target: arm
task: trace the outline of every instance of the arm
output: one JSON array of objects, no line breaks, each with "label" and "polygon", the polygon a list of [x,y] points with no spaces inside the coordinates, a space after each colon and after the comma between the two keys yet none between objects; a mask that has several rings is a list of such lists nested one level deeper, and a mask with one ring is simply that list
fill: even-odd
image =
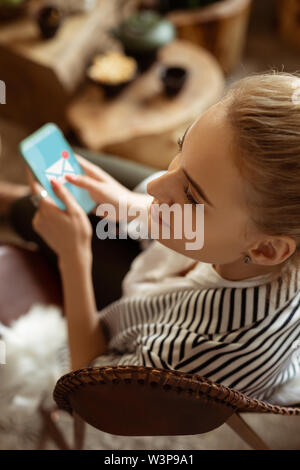
[{"label": "arm", "polygon": [[97,311],[94,294],[91,274],[92,262],[92,255],[90,250],[81,251],[79,247],[76,252],[72,253],[72,257],[68,256],[62,256],[59,260],[59,266],[62,279],[64,298],[64,311],[67,319],[69,344],[71,361],[73,370],[85,367],[95,358],[105,353],[108,349],[107,342]]},{"label": "arm", "polygon": [[[67,252],[59,258],[59,266],[62,279],[64,299],[64,311],[67,319],[68,331],[68,338],[72,368],[75,370],[88,365],[91,361],[107,352],[108,348],[108,340],[105,335],[101,321],[97,312],[91,273],[92,267],[92,254],[90,249],[86,249],[78,248],[77,251],[70,256]],[[137,207],[143,208],[152,202],[153,197],[148,194],[132,193],[132,198],[129,202]],[[128,217],[128,222],[136,216]]]},{"label": "arm", "polygon": [[[107,341],[97,312],[92,283],[91,269],[92,265],[92,257],[90,245],[92,236],[90,223],[86,215],[71,195],[63,185],[51,184],[56,195],[66,204],[66,211],[61,211],[49,197],[42,200],[33,220],[34,229],[57,254],[62,278],[64,297],[64,308],[67,320],[71,360],[73,369],[84,367],[92,360],[108,350]],[[133,193],[124,187],[118,196],[130,199],[130,203],[141,207],[152,202],[152,197],[144,194]],[[112,187],[118,188],[119,183],[111,181],[108,174],[107,179],[102,185],[99,181],[92,182],[92,187],[100,191],[103,196],[113,194]],[[33,193],[39,193],[42,188],[34,179],[28,170],[29,182]],[[107,201],[114,203],[115,201],[108,196]]]},{"label": "arm", "polygon": [[[32,222],[35,230],[58,255],[58,262],[61,273],[64,298],[64,309],[67,321],[71,361],[73,369],[87,366],[89,362],[107,350],[107,343],[97,311],[94,295],[92,280],[92,257],[91,248],[92,228],[87,216],[71,194],[63,185],[52,181],[53,190],[64,203],[66,207],[65,211],[59,209],[49,196],[42,200]],[[28,169],[29,182],[33,193],[39,193],[42,188],[34,179]]]}]

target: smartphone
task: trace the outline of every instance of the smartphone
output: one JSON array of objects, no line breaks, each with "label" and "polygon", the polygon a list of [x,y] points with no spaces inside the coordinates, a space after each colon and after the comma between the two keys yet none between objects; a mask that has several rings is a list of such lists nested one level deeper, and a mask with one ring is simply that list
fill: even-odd
[{"label": "smartphone", "polygon": [[86,213],[90,212],[97,204],[91,199],[87,190],[78,187],[65,180],[65,175],[69,174],[73,175],[84,174],[84,171],[77,160],[70,146],[58,126],[53,123],[47,123],[25,139],[19,145],[20,152],[36,178],[39,182],[46,190],[48,194],[54,201],[60,209],[66,210],[65,205],[53,192],[50,180],[54,179],[65,185]]}]

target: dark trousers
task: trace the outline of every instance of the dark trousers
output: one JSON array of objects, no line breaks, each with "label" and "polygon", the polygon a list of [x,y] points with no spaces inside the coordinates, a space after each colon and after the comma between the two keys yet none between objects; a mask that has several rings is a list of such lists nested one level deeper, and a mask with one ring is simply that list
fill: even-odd
[{"label": "dark trousers", "polygon": [[[93,257],[92,276],[97,307],[100,310],[112,302],[120,298],[122,294],[121,282],[125,275],[128,271],[133,260],[139,254],[141,250],[139,242],[130,238],[124,239],[110,239],[100,240],[96,234],[96,226],[100,218],[93,214],[88,215],[93,228],[92,247]],[[93,163],[99,166],[121,183],[128,188],[132,189],[144,179],[158,170],[135,162],[131,162],[122,158],[109,155],[96,153],[76,147],[72,149],[78,154],[83,156]],[[32,203],[30,197],[26,196],[15,201],[12,207],[10,217],[12,225],[16,231],[23,239],[37,243],[41,250],[47,258],[52,267],[59,273],[57,262],[57,256],[43,240],[34,230],[32,226],[32,222],[36,209]]]}]

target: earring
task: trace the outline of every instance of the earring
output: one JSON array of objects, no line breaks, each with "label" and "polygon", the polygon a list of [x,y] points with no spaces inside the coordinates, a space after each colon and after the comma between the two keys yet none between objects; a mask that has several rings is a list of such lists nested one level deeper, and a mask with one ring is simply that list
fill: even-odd
[{"label": "earring", "polygon": [[243,262],[247,264],[251,263],[251,259],[249,255],[246,255],[243,261],[245,261]]}]

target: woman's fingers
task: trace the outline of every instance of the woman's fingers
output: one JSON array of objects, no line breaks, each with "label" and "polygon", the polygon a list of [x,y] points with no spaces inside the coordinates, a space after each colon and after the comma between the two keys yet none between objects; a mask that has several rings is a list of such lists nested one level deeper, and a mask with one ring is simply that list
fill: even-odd
[{"label": "woman's fingers", "polygon": [[109,175],[103,170],[99,167],[90,162],[86,159],[76,154],[76,158],[77,158],[84,171],[85,171],[87,175],[99,180],[106,180]]},{"label": "woman's fingers", "polygon": [[66,175],[65,178],[67,181],[75,185],[76,186],[80,187],[89,191],[93,191],[99,193],[101,192],[100,186],[101,182],[94,179],[86,175],[75,175],[77,176],[70,175]]},{"label": "woman's fingers", "polygon": [[84,158],[78,155],[75,156],[86,173],[87,175],[92,176],[96,178],[99,177],[98,167],[95,168],[95,165],[90,162]]},{"label": "woman's fingers", "polygon": [[53,190],[56,195],[65,205],[68,212],[71,213],[77,212],[79,207],[80,207],[73,195],[67,189],[64,185],[59,183],[55,180],[51,179],[51,185]]}]

